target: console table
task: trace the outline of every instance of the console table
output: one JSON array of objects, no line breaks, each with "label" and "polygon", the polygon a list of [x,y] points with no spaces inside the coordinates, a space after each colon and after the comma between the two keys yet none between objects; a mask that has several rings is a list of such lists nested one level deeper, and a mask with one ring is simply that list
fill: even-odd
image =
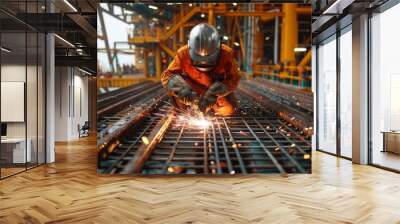
[{"label": "console table", "polygon": [[381,133],[383,133],[383,152],[390,152],[398,154],[400,154],[400,131],[386,131]]},{"label": "console table", "polygon": [[[5,163],[10,164],[18,164],[22,163],[31,162],[31,158],[32,156],[31,151],[31,147],[32,143],[30,138],[27,139],[23,138],[4,138],[6,139],[1,139],[1,154],[2,160],[5,160]],[[24,146],[27,145],[27,147]],[[26,147],[26,152],[25,150]]]}]

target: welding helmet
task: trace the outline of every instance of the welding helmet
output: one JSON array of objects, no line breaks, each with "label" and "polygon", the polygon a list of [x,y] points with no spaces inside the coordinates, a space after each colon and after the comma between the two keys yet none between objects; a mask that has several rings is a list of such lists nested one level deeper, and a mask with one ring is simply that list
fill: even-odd
[{"label": "welding helmet", "polygon": [[193,27],[190,33],[188,42],[190,58],[193,66],[200,71],[205,72],[211,71],[217,64],[219,57],[220,53],[221,43],[219,35],[217,30],[212,26],[206,23],[202,23],[197,25]]}]

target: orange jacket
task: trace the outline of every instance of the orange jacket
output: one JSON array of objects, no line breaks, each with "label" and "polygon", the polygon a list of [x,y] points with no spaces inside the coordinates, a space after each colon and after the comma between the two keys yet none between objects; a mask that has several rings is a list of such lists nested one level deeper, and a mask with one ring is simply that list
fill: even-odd
[{"label": "orange jacket", "polygon": [[168,80],[176,74],[183,74],[183,78],[187,81],[198,94],[201,94],[209,88],[213,82],[217,81],[221,81],[228,87],[230,91],[234,91],[237,87],[240,79],[239,68],[234,58],[232,49],[226,45],[222,44],[220,56],[217,65],[212,71],[208,72],[202,72],[198,70],[193,66],[192,66],[189,54],[189,49],[187,45],[180,48],[177,53],[173,60],[165,71],[161,75],[161,80],[164,87],[166,87]]}]

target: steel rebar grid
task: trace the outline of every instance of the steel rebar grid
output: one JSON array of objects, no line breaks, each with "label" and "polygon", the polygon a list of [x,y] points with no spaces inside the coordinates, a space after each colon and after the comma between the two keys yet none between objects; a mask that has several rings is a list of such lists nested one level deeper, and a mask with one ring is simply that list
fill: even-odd
[{"label": "steel rebar grid", "polygon": [[[144,144],[142,137],[149,136],[149,133],[153,130],[157,123],[161,120],[161,116],[157,115],[155,112],[146,117],[136,124],[130,127],[126,132],[120,139],[116,141],[117,145],[116,147],[107,150],[110,155],[99,155],[99,162],[98,173],[121,173],[125,167],[134,157],[138,148]],[[155,110],[158,111],[165,111],[169,110],[169,105],[161,102]]]},{"label": "steel rebar grid", "polygon": [[[233,117],[210,119],[211,124],[207,127],[196,127],[175,119],[171,123],[166,130],[164,136],[152,150],[140,173],[145,174],[225,174],[264,173],[308,173],[311,169],[310,155],[311,151],[309,140],[305,139],[298,130],[278,118],[275,113],[264,108],[244,95],[239,95],[241,105],[237,116]],[[120,173],[124,168],[134,157],[137,149],[143,144],[141,137],[149,135],[165,112],[169,110],[170,105],[165,101],[139,124],[132,128],[132,134],[122,136],[118,146],[113,149],[109,156],[100,162],[102,168],[100,172],[105,173]]]},{"label": "steel rebar grid", "polygon": [[[152,101],[152,100],[165,94],[159,83],[145,82],[111,92],[105,94],[99,95],[97,105],[99,112],[98,111],[97,131],[99,134],[99,136],[103,136],[110,132],[114,129],[120,126],[128,120],[131,114],[137,113],[143,110],[142,107]],[[121,104],[121,99],[123,101]]]},{"label": "steel rebar grid", "polygon": [[[255,114],[260,114],[260,107],[255,106],[253,101],[241,102],[241,116],[237,117],[219,118],[212,119],[208,128],[188,127],[183,132],[179,122],[172,123],[165,136],[152,152],[152,154],[146,162],[142,173],[149,174],[169,173],[205,174],[209,173],[216,174],[227,173],[232,174],[239,173],[243,174],[250,173],[270,172],[289,173],[297,172],[302,173],[310,172],[310,144],[293,129],[289,127],[272,113],[268,112],[261,113],[267,117],[254,117]],[[171,155],[172,150],[174,156],[166,159],[166,155]],[[165,167],[162,172],[161,167]]]}]

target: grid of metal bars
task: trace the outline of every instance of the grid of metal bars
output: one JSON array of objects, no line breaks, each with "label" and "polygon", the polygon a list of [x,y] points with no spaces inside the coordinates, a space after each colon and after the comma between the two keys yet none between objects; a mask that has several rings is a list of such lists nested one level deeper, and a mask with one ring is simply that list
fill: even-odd
[{"label": "grid of metal bars", "polygon": [[[271,111],[266,110],[255,102],[243,96],[239,96],[241,106],[238,115],[233,117],[214,117],[209,126],[205,128],[191,125],[178,119],[174,119],[161,140],[152,151],[142,170],[142,174],[236,174],[259,173],[311,173],[311,147],[310,140],[304,138],[295,128],[281,120]],[[143,144],[141,137],[148,136],[161,117],[163,111],[168,111],[169,105],[165,102],[149,117],[132,129],[132,135],[124,136],[119,145],[106,160],[102,161],[100,165],[100,173],[120,173],[126,164],[134,158],[136,150]]]},{"label": "grid of metal bars", "polygon": [[[159,84],[150,83],[146,83],[145,90],[151,88],[152,91],[150,93],[146,92],[142,92],[143,88],[139,84],[134,86],[135,88],[131,87],[123,91],[118,91],[116,95],[119,97],[111,96],[103,97],[103,100],[98,101],[98,105],[101,104],[103,108],[108,106],[112,106],[112,104],[119,101],[124,98],[131,97],[133,98],[132,102],[127,102],[125,108],[114,113],[111,113],[107,115],[99,116],[97,123],[97,129],[98,137],[101,138],[122,126],[125,122],[143,111],[143,108],[150,102],[158,97],[165,95],[165,91],[161,87]],[[156,88],[156,90],[152,90],[152,89]]]},{"label": "grid of metal bars", "polygon": [[[107,158],[102,158],[101,159],[102,155],[100,155],[99,165],[98,169],[99,173],[119,173],[123,170],[127,163],[133,159],[138,148],[143,144],[141,137],[148,136],[153,129],[156,125],[161,119],[161,117],[154,114],[145,118],[138,124],[130,128],[129,134],[122,137],[118,145]],[[158,112],[166,110],[169,106],[163,102],[157,109]]]},{"label": "grid of metal bars", "polygon": [[184,173],[189,174],[218,174],[227,173],[231,174],[264,173],[305,173],[310,172],[311,165],[310,158],[310,145],[295,131],[294,131],[283,122],[274,118],[264,117],[229,117],[227,118],[217,118],[213,120],[211,125],[207,128],[190,127],[185,124],[176,126],[172,125],[167,132],[166,135],[153,151],[150,157],[145,164],[143,171],[144,174],[180,174]]}]

